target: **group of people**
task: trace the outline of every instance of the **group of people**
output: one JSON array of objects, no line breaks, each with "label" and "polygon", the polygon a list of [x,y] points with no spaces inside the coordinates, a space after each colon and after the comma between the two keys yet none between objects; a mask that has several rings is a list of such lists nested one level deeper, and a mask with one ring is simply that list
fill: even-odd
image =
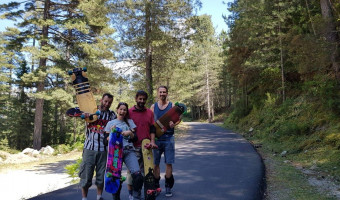
[{"label": "group of people", "polygon": [[[83,154],[79,172],[80,182],[82,190],[82,200],[87,200],[88,189],[92,184],[92,179],[95,171],[96,172],[97,200],[103,200],[102,196],[104,185],[104,178],[107,156],[107,141],[108,135],[113,127],[118,127],[122,129],[123,141],[123,161],[128,168],[127,185],[129,193],[129,199],[141,199],[141,192],[143,185],[144,177],[143,162],[141,144],[143,139],[150,139],[150,144],[153,148],[154,160],[154,173],[156,180],[156,188],[160,187],[160,160],[163,153],[166,166],[165,175],[165,196],[172,197],[172,188],[174,184],[174,179],[172,171],[172,165],[175,159],[174,127],[180,122],[170,122],[169,125],[172,128],[155,141],[155,131],[154,122],[174,106],[172,102],[168,101],[168,90],[166,86],[161,86],[157,89],[158,101],[153,104],[150,109],[145,107],[148,96],[146,92],[141,90],[137,91],[135,98],[136,103],[133,107],[129,108],[127,103],[121,102],[116,106],[116,113],[110,109],[114,96],[106,92],[102,97],[99,108],[101,112],[97,121],[87,124]],[[119,187],[118,193],[112,194],[114,200],[120,199],[120,191],[122,186]]]}]

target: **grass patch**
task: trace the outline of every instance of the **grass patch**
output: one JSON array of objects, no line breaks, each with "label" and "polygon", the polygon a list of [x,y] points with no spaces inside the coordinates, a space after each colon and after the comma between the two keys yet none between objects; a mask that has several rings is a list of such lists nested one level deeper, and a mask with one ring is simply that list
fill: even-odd
[{"label": "grass patch", "polygon": [[271,199],[280,200],[289,200],[293,199],[298,200],[334,200],[337,198],[327,196],[326,194],[320,194],[315,187],[308,184],[308,180],[306,176],[301,171],[297,169],[288,162],[284,162],[287,160],[285,158],[278,156],[274,156],[270,149],[262,148],[259,151],[263,158],[265,158],[264,161],[266,168],[266,177],[267,185],[266,200],[273,200]]},{"label": "grass patch", "polygon": [[187,133],[190,127],[184,123],[179,123],[175,128],[175,139],[178,139],[183,138],[187,136]]},{"label": "grass patch", "polygon": [[[339,116],[332,112],[326,107],[318,102],[305,96],[301,96],[295,99],[288,99],[285,103],[278,105],[273,101],[268,100],[262,108],[253,108],[248,115],[241,117],[227,117],[224,123],[224,126],[242,133],[246,138],[263,147],[262,153],[266,156],[271,157],[273,163],[277,163],[274,169],[273,180],[269,184],[278,185],[276,190],[281,191],[286,197],[277,199],[333,199],[324,195],[318,196],[318,192],[312,193],[317,190],[308,184],[306,177],[294,167],[288,164],[283,164],[283,160],[288,160],[293,163],[297,163],[302,167],[307,168],[314,167],[317,172],[332,176],[333,180],[340,180],[340,156],[340,131]],[[278,156],[271,156],[271,154],[279,154],[284,151],[288,152],[285,158]]]},{"label": "grass patch", "polygon": [[46,163],[54,163],[65,160],[72,159],[76,160],[77,159],[80,157],[81,157],[81,152],[77,151],[73,151],[66,154],[55,156],[48,156],[46,155],[42,157],[35,161],[28,162],[22,163],[16,163],[0,164],[0,172],[2,172],[8,170],[17,169],[15,170],[22,169],[31,169],[38,165],[40,165]]}]

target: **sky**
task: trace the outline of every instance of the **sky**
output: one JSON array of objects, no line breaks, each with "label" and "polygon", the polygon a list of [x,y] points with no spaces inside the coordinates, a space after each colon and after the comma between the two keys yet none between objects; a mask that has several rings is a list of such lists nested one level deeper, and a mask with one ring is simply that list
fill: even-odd
[{"label": "sky", "polygon": [[211,17],[213,24],[215,28],[216,33],[218,34],[223,30],[228,31],[228,29],[227,25],[222,17],[222,15],[226,15],[227,16],[231,13],[226,9],[228,8],[227,4],[223,4],[223,1],[226,3],[231,2],[233,2],[233,0],[201,0],[202,4],[202,8],[201,9],[198,13],[200,15],[204,14],[211,15]]},{"label": "sky", "polygon": [[[218,34],[223,30],[227,31],[229,29],[228,28],[222,17],[222,13],[224,15],[228,15],[229,13],[227,9],[227,5],[222,3],[223,1],[227,3],[227,2],[231,2],[234,0],[201,0],[202,4],[202,7],[198,12],[199,15],[205,14],[210,15],[217,34]],[[10,22],[7,20],[0,20],[0,31],[4,31],[6,27],[7,26],[11,26],[12,22]],[[1,0],[1,3],[7,3],[16,0]]]}]

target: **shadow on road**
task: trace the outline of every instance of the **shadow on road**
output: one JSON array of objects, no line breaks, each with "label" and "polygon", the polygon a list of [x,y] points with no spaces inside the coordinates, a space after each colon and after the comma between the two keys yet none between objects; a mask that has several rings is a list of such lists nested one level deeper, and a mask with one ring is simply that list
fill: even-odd
[{"label": "shadow on road", "polygon": [[[173,167],[175,182],[172,199],[179,200],[252,200],[262,199],[264,187],[264,167],[260,157],[250,143],[238,134],[214,125],[205,123],[186,123],[191,127],[186,137],[182,139],[176,140],[176,158]],[[80,199],[81,195],[80,188],[74,184],[73,186],[34,198],[34,200],[44,199],[63,199],[67,200]],[[162,157],[161,164],[161,185],[163,192],[157,199],[160,200],[167,199],[164,195],[164,174],[165,168]],[[126,183],[124,183],[122,192],[121,199],[128,199],[127,194]],[[95,199],[95,187],[92,186],[89,193],[89,199]],[[46,165],[41,167],[53,167],[47,170],[54,170],[58,171],[57,166],[50,166]],[[104,192],[104,198],[108,199],[112,199],[110,194]]]}]

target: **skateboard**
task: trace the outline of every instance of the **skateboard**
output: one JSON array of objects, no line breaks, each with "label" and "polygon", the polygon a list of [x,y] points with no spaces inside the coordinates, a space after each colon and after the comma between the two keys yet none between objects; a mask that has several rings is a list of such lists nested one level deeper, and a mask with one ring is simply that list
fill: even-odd
[{"label": "skateboard", "polygon": [[109,137],[108,148],[108,153],[106,166],[105,177],[105,191],[113,194],[117,192],[123,180],[121,175],[123,158],[123,137],[121,134],[122,130],[120,128],[116,127],[111,132]]},{"label": "skateboard", "polygon": [[156,194],[161,192],[161,188],[156,188],[156,181],[153,172],[154,165],[153,160],[153,155],[152,150],[150,144],[150,140],[148,139],[144,139],[141,144],[142,148],[143,159],[144,167],[144,175],[145,173],[144,180],[144,192],[145,200],[155,200],[156,198]]},{"label": "skateboard", "polygon": [[180,103],[176,102],[174,107],[173,107],[169,110],[154,123],[155,129],[156,127],[156,137],[158,138],[162,136],[169,128],[170,130],[169,123],[171,121],[173,121],[175,123],[179,121],[180,119],[180,117],[187,109],[185,105]]},{"label": "skateboard", "polygon": [[68,73],[71,77],[72,83],[76,91],[76,95],[77,103],[79,107],[79,110],[84,113],[90,113],[90,117],[89,118],[85,118],[85,121],[89,123],[96,121],[98,118],[97,114],[96,114],[98,110],[93,94],[91,90],[90,84],[89,84],[86,72],[88,70],[85,68],[73,68],[75,69],[69,71]]},{"label": "skateboard", "polygon": [[[71,108],[67,110],[66,114],[71,117],[82,117],[80,118],[85,119],[84,111],[83,113],[79,108],[80,107],[74,107],[76,108]],[[93,119],[94,114],[95,115],[99,116],[97,115],[100,115],[100,111],[98,110],[97,109],[96,113],[92,114],[90,114],[89,119]]]}]

